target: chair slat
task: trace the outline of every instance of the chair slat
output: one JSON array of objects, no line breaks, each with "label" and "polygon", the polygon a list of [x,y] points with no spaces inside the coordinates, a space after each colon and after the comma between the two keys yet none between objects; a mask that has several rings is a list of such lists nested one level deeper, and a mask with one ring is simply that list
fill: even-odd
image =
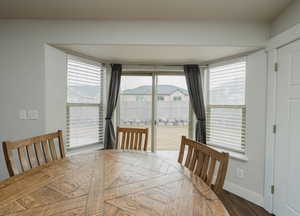
[{"label": "chair slat", "polygon": [[55,146],[54,140],[52,139],[50,139],[48,140],[51,154],[53,160],[57,160],[58,159],[57,152]]},{"label": "chair slat", "polygon": [[[57,131],[56,133],[52,133],[30,138],[18,141],[12,142],[7,141],[3,143],[3,147],[5,159],[10,177],[16,175],[20,173],[52,161],[58,159],[56,147],[54,139],[58,139],[59,146],[60,158],[64,158],[65,156],[64,144],[63,140],[62,131]],[[14,158],[13,151],[17,151],[17,158]],[[18,162],[21,165],[18,168]],[[49,139],[49,144],[47,143]]]},{"label": "chair slat", "polygon": [[126,134],[125,132],[121,132],[120,134],[122,134],[122,138],[121,149],[124,149],[125,148]]},{"label": "chair slat", "polygon": [[200,176],[205,182],[207,178],[207,174],[209,163],[210,158],[209,155],[204,155],[203,165],[202,168]]},{"label": "chair slat", "polygon": [[192,171],[194,171],[198,156],[198,152],[194,150],[193,153],[192,158],[189,165],[189,169]]},{"label": "chair slat", "polygon": [[[118,139],[117,142],[118,140],[117,146],[122,149],[138,150],[142,150],[147,151],[148,130],[146,127],[146,129],[142,128],[123,128],[119,127],[118,126],[117,131],[118,136],[121,136],[122,133],[122,139]],[[143,137],[144,139],[144,147],[143,144]],[[119,142],[121,142],[120,146],[119,143]]]},{"label": "chair slat", "polygon": [[[220,190],[219,186],[221,183],[222,173],[219,173],[217,174],[216,183],[214,187],[215,190]],[[221,169],[222,165],[222,164],[219,165]]]},{"label": "chair slat", "polygon": [[[119,146],[120,135],[118,132],[116,135],[116,147],[118,150]],[[117,129],[118,131],[118,126]]]},{"label": "chair slat", "polygon": [[16,161],[12,158],[14,158],[13,155],[12,149],[8,148],[11,146],[11,142],[3,142],[3,149],[4,155],[8,170],[9,175],[12,176],[19,174],[20,172],[17,166]]},{"label": "chair slat", "polygon": [[212,158],[210,162],[208,173],[206,183],[210,186],[211,186],[214,175],[216,164],[216,159],[214,158]]},{"label": "chair slat", "polygon": [[193,150],[193,146],[189,145],[188,146],[188,152],[185,163],[185,167],[189,168],[190,161],[192,156]]},{"label": "chair slat", "polygon": [[185,136],[182,136],[182,138],[180,148],[178,160],[179,163],[182,163],[184,155],[185,145]]},{"label": "chair slat", "polygon": [[63,139],[63,135],[62,130],[58,130],[57,134],[58,133],[59,148],[61,157],[61,158],[65,158],[66,156],[65,152],[65,148]]},{"label": "chair slat", "polygon": [[140,131],[139,135],[138,146],[138,150],[142,150],[142,135],[143,135]]},{"label": "chair slat", "polygon": [[144,151],[147,151],[148,139],[148,128],[146,128],[145,133],[145,138],[144,147]]},{"label": "chair slat", "polygon": [[203,164],[204,158],[204,156],[202,152],[200,151],[198,151],[197,163],[195,173],[197,176],[200,176],[202,171],[202,169],[204,162]]},{"label": "chair slat", "polygon": [[41,144],[42,143],[35,143],[34,145],[36,152],[37,157],[39,165],[42,165],[46,163],[45,154],[44,156],[43,150]]},{"label": "chair slat", "polygon": [[134,150],[137,150],[138,148],[138,137],[139,133],[135,133],[134,136]]},{"label": "chair slat", "polygon": [[224,160],[220,163],[219,168],[220,171],[218,172],[217,179],[215,185],[214,184],[215,189],[214,189],[216,193],[217,193],[221,192],[225,181],[226,173],[228,168],[229,154],[227,153],[223,153],[223,156]]},{"label": "chair slat", "polygon": [[43,141],[42,144],[43,149],[45,156],[46,162],[48,162],[52,161],[52,159],[49,146],[47,141]]},{"label": "chair slat", "polygon": [[130,143],[130,132],[126,132],[126,142],[125,149],[129,149]]},{"label": "chair slat", "polygon": [[34,168],[38,166],[38,164],[39,166],[38,161],[35,149],[33,143],[32,145],[28,145],[27,147],[27,151],[28,157],[31,167],[32,168]]},{"label": "chair slat", "polygon": [[28,157],[26,147],[27,146],[18,148],[18,155],[20,159],[20,162],[21,168],[23,172],[28,170],[31,169],[30,162],[29,164]]},{"label": "chair slat", "polygon": [[129,149],[134,149],[134,136],[135,134],[133,130],[131,133],[130,131],[130,138],[129,145]]}]

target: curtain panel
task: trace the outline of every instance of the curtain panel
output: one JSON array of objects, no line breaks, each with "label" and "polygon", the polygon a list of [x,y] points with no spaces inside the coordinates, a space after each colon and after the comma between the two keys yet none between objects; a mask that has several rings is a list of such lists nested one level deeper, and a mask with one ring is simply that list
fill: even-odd
[{"label": "curtain panel", "polygon": [[120,64],[112,64],[111,67],[111,75],[109,87],[109,91],[107,105],[106,116],[105,120],[106,120],[105,128],[104,141],[104,149],[112,149],[116,148],[116,137],[114,128],[112,120],[112,116],[115,109],[116,108],[119,95],[120,86],[122,69],[122,65]]},{"label": "curtain panel", "polygon": [[192,107],[197,119],[195,133],[195,137],[197,141],[206,144],[206,123],[205,106],[204,102],[203,85],[202,80],[203,72],[202,74],[198,65],[185,65],[184,67],[184,71],[186,79],[189,94]]}]

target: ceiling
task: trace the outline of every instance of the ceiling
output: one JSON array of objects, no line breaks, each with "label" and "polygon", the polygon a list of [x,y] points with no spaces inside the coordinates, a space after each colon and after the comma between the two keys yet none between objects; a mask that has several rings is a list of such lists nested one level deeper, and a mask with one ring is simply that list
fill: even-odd
[{"label": "ceiling", "polygon": [[92,58],[107,62],[135,64],[177,64],[200,63],[204,63],[223,58],[238,55],[252,51],[257,50],[257,48],[249,47],[217,47],[183,46],[169,46],[153,45],[149,46],[145,45],[66,45],[62,44],[58,45],[56,43],[55,47],[74,54],[79,55],[92,57]]},{"label": "ceiling", "polygon": [[269,22],[277,16],[292,0],[1,0],[0,5],[0,18],[29,18],[52,19],[164,19],[177,20],[181,19],[204,20],[227,20],[244,21]]}]

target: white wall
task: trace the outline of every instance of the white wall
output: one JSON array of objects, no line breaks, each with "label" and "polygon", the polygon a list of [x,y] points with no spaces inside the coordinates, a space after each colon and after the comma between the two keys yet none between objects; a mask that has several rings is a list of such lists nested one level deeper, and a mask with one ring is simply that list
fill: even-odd
[{"label": "white wall", "polygon": [[45,132],[50,133],[59,130],[65,131],[66,121],[66,110],[67,88],[67,55],[63,52],[57,49],[47,45],[45,45]]},{"label": "white wall", "polygon": [[273,22],[271,28],[271,36],[274,36],[287,30],[293,26],[299,23],[300,23],[300,2],[299,0],[295,0],[291,2],[291,3]]},{"label": "white wall", "polygon": [[[267,75],[267,57],[265,51],[259,51],[247,57],[246,91],[246,155],[248,158],[247,162],[230,158],[229,169],[225,185],[225,188],[259,205],[263,205],[264,194],[265,154],[265,132],[266,110]],[[244,170],[244,178],[237,178],[237,168],[240,168]]]},{"label": "white wall", "polygon": [[[39,42],[35,41],[34,37],[27,30],[23,33],[14,31],[7,24],[0,31],[0,98],[1,102],[0,107],[0,143],[4,140],[13,140],[38,135],[44,132],[45,127],[44,124],[44,86],[45,82],[44,71],[44,46]],[[18,113],[20,109],[35,109],[39,111],[40,117],[38,120],[18,120]],[[0,179],[7,177],[7,172],[3,157],[2,148],[0,148]]]},{"label": "white wall", "polygon": [[[56,78],[56,74],[50,75],[51,71],[46,65],[51,65],[56,67],[53,63],[45,61],[45,56],[54,56],[53,60],[60,55],[54,51],[44,47],[48,43],[123,44],[153,44],[223,46],[243,46],[260,47],[264,46],[269,34],[269,26],[247,23],[211,23],[205,22],[201,23],[193,22],[137,22],[107,21],[103,22],[93,21],[63,21],[1,20],[0,25],[0,96],[1,102],[0,123],[0,142],[9,139],[13,140],[40,134],[48,130],[58,127],[61,122],[57,125],[50,120],[51,114],[45,115],[46,106],[45,95],[49,95],[50,82],[46,81],[46,77]],[[263,160],[261,149],[253,147],[257,145],[264,146],[261,142],[261,134],[258,130],[257,138],[249,139],[249,162],[231,161],[231,168],[227,179],[231,182],[256,193],[262,195],[262,189],[263,185],[258,175],[264,175],[260,161]],[[254,70],[252,79],[257,75],[260,79],[252,81],[253,95],[248,98],[254,104],[261,107],[254,116],[254,110],[249,118],[252,123],[256,120],[263,121],[259,110],[264,108],[262,102],[263,96],[262,92],[264,77],[264,72],[260,70]],[[18,112],[20,108],[31,109],[38,109],[40,113],[40,120],[32,121],[18,120]],[[0,154],[0,179],[7,178],[7,174],[1,151]],[[236,178],[235,167],[243,167],[246,171],[246,177],[242,180]],[[59,62],[54,72],[58,74],[63,66],[63,62]],[[58,100],[63,101],[63,93]]]},{"label": "white wall", "polygon": [[72,21],[56,21],[46,20],[42,21],[28,20],[0,20],[1,32],[1,38],[9,38],[13,35],[22,42],[29,40],[39,43],[54,43],[97,44],[147,44],[178,45],[230,46],[239,46],[260,47],[264,46],[269,35],[269,26],[265,24],[230,22],[213,22],[165,21]]}]

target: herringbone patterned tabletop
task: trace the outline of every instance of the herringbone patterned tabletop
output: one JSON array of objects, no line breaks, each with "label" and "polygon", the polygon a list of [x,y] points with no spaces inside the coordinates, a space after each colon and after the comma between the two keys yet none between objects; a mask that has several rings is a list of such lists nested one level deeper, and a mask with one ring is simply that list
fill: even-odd
[{"label": "herringbone patterned tabletop", "polygon": [[187,216],[192,215],[215,216],[228,216],[226,209],[214,193],[198,177],[194,176],[175,162],[171,163],[152,153],[128,151],[96,151],[89,153],[85,153],[69,157],[31,170],[11,178],[0,183],[0,215],[14,215],[18,216],[49,215],[65,216],[82,215],[134,215],[138,216],[147,215],[170,215]]}]

